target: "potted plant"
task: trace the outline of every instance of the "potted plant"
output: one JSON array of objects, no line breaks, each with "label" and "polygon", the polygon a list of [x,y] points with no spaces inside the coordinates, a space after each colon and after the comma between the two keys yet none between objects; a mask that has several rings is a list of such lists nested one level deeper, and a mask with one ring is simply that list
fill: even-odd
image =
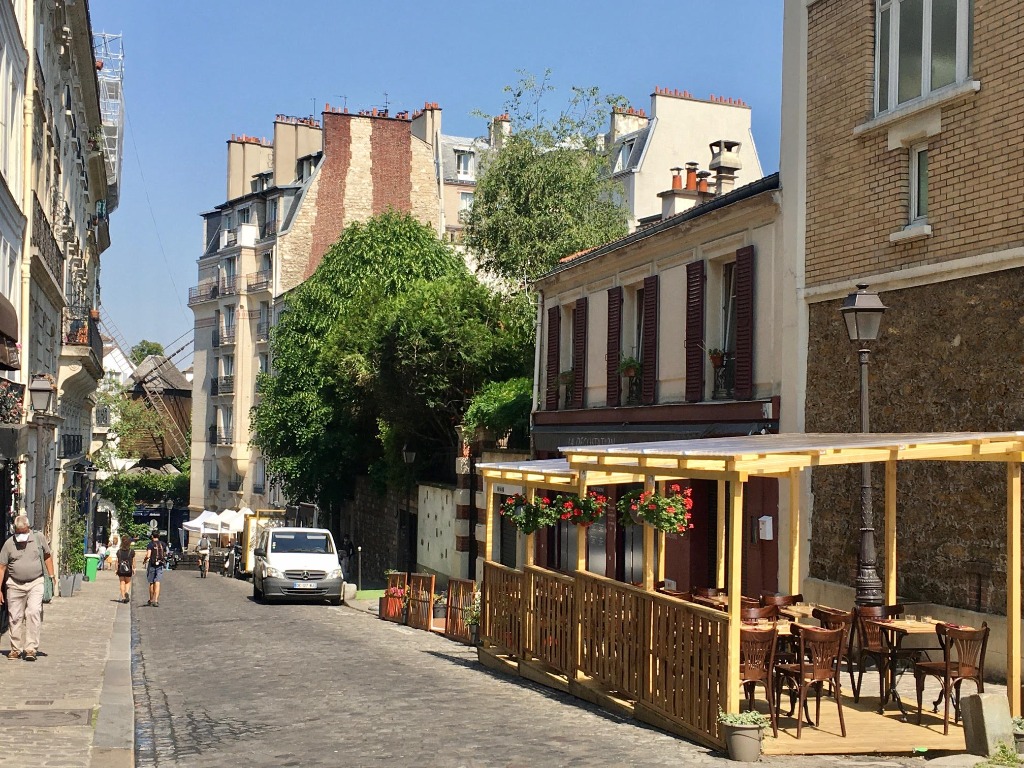
[{"label": "potted plant", "polygon": [[446,619],[448,606],[447,605],[448,596],[446,592],[443,591],[433,597],[433,611],[432,615],[434,619]]},{"label": "potted plant", "polygon": [[724,366],[724,361],[726,353],[723,349],[714,347],[706,349],[713,368],[718,369]]},{"label": "potted plant", "polygon": [[481,605],[479,592],[474,592],[472,602],[464,609],[463,616],[464,620],[469,630],[470,636],[470,643],[475,646],[479,644],[479,629],[481,618]]},{"label": "potted plant", "polygon": [[1024,754],[1024,717],[1014,717],[1012,723],[1013,730],[1017,754]]},{"label": "potted plant", "polygon": [[691,511],[693,506],[691,487],[682,488],[678,483],[673,483],[668,486],[666,495],[661,495],[653,492],[635,491],[623,495],[618,502],[618,508],[624,517],[631,517],[636,523],[647,523],[657,530],[682,535],[693,528]]},{"label": "potted plant", "polygon": [[531,503],[523,495],[518,493],[506,498],[499,508],[499,513],[510,520],[521,533],[528,534],[534,533],[541,528],[555,524],[560,516],[547,497],[535,497]]},{"label": "potted plant", "polygon": [[406,620],[407,608],[409,597],[409,589],[405,586],[393,586],[385,589],[384,594],[379,600],[379,616],[384,619],[404,624]]},{"label": "potted plant", "polygon": [[554,510],[558,513],[560,519],[568,521],[576,525],[588,526],[599,520],[604,514],[608,505],[608,498],[591,490],[586,496],[582,498],[575,494],[561,494],[556,497],[553,503]]},{"label": "potted plant", "polygon": [[755,762],[759,760],[762,750],[763,730],[771,722],[768,716],[754,710],[738,713],[729,713],[719,710],[718,722],[721,723],[729,757],[733,760],[747,762]]},{"label": "potted plant", "polygon": [[640,360],[635,357],[629,356],[621,357],[618,368],[618,372],[628,378],[634,378],[639,375],[642,369],[642,364]]}]

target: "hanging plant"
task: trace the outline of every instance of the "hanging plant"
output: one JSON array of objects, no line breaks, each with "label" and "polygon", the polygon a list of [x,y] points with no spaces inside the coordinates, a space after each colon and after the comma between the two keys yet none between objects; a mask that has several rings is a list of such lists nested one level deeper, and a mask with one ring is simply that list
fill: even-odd
[{"label": "hanging plant", "polygon": [[692,492],[690,487],[683,488],[676,482],[668,486],[668,493],[663,496],[654,492],[634,491],[626,494],[618,500],[617,508],[623,514],[631,517],[638,523],[645,522],[657,530],[682,535],[694,527],[691,522]]},{"label": "hanging plant", "polygon": [[500,515],[508,518],[516,527],[519,531],[525,534],[532,534],[541,528],[555,524],[559,518],[558,513],[547,497],[538,498],[534,497],[533,503],[529,501],[521,494],[515,494],[506,498],[499,508]]},{"label": "hanging plant", "polygon": [[582,498],[575,494],[565,494],[559,495],[555,498],[553,505],[561,520],[566,520],[576,525],[589,526],[601,518],[605,513],[608,503],[607,497],[590,490],[586,496]]}]

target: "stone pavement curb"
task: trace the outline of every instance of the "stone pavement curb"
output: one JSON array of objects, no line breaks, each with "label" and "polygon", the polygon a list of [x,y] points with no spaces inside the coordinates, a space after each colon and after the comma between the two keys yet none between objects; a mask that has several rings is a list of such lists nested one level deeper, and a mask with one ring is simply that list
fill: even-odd
[{"label": "stone pavement curb", "polygon": [[[117,577],[112,571],[100,571],[95,582],[82,584],[72,597],[59,597],[45,607],[38,662],[10,662],[0,655],[0,709],[9,714],[0,718],[0,765],[27,768],[58,765],[79,768],[131,768],[134,764],[134,706],[131,682],[131,606],[119,603]],[[0,648],[5,654],[10,644],[6,633],[0,640]]]}]

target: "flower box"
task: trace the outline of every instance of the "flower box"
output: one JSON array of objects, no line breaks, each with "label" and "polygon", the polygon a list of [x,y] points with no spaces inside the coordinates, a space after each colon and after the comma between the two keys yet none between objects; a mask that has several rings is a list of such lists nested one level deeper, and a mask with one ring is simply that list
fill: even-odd
[{"label": "flower box", "polygon": [[401,597],[379,597],[379,617],[383,619],[399,623],[404,624],[406,620],[406,613],[405,602]]}]

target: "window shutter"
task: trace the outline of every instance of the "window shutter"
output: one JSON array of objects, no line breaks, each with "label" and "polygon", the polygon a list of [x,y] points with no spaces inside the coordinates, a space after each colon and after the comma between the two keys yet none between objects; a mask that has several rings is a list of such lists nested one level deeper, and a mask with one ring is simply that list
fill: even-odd
[{"label": "window shutter", "polygon": [[704,305],[705,261],[697,261],[687,264],[686,326],[685,341],[686,379],[685,388],[686,401],[697,402],[703,399],[704,391],[705,350],[704,345]]},{"label": "window shutter", "polygon": [[576,301],[573,317],[573,336],[572,367],[574,375],[571,403],[571,408],[584,408],[584,395],[586,380],[587,310],[589,300],[585,297]]},{"label": "window shutter", "polygon": [[654,404],[656,400],[658,333],[658,275],[645,278],[644,287],[642,362],[641,403],[647,405]]},{"label": "window shutter", "polygon": [[547,328],[547,351],[546,372],[547,388],[545,410],[558,410],[559,391],[558,376],[559,378],[560,333],[561,307],[555,306],[548,309]]},{"label": "window shutter", "polygon": [[621,311],[623,300],[623,292],[621,286],[608,289],[608,326],[606,372],[607,377],[606,396],[606,406],[611,407],[618,407],[621,402],[621,379],[618,369],[619,362],[621,355]]},{"label": "window shutter", "polygon": [[734,397],[739,400],[748,400],[753,397],[754,381],[753,360],[754,348],[754,249],[750,245],[738,250],[736,254],[736,348],[735,352]]}]

